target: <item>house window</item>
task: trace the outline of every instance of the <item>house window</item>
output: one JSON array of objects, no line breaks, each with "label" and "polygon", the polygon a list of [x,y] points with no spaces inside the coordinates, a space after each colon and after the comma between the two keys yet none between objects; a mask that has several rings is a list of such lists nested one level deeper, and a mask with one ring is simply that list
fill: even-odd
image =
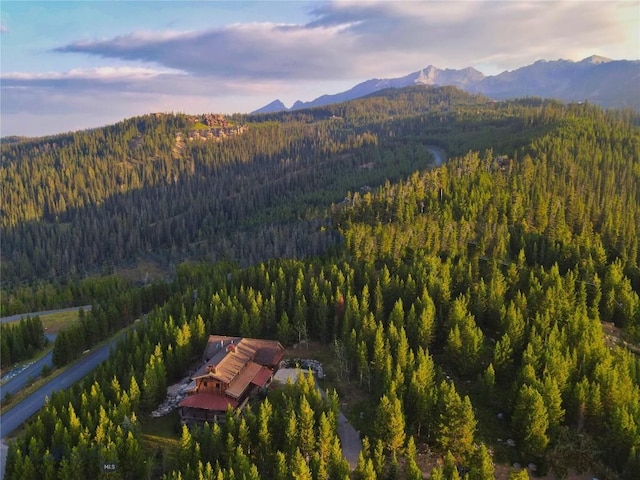
[{"label": "house window", "polygon": [[206,387],[207,387],[207,381],[203,381],[203,386]]}]

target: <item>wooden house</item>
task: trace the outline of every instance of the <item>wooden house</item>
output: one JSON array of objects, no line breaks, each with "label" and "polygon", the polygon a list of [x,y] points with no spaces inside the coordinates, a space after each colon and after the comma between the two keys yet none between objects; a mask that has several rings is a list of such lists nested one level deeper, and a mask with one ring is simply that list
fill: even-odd
[{"label": "wooden house", "polygon": [[278,368],[284,352],[283,346],[277,341],[247,338],[210,335],[203,356],[203,364],[191,377],[192,382],[185,391],[187,395],[179,404],[182,423],[217,422],[223,420],[228,408],[242,409],[252,394],[257,390],[268,386]]}]

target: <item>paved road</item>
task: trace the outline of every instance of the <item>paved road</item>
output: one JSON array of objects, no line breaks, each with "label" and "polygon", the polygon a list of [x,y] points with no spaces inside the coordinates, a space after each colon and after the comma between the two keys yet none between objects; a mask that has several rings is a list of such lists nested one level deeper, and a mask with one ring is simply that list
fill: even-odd
[{"label": "paved road", "polygon": [[346,458],[352,470],[356,468],[360,452],[362,449],[362,444],[359,433],[349,422],[341,410],[338,419],[337,433],[340,439],[344,457]]},{"label": "paved road", "polygon": [[121,337],[120,335],[109,343],[87,354],[61,374],[36,391],[31,395],[10,409],[10,410],[0,417],[0,434],[2,438],[6,437],[44,406],[45,398],[52,395],[54,391],[62,390],[68,388],[83,377],[89,373],[108,358],[112,344],[118,341]]},{"label": "paved road", "polygon": [[23,388],[29,381],[37,378],[41,375],[42,369],[45,365],[53,368],[52,355],[51,351],[37,361],[33,363],[2,385],[0,385],[0,395],[3,399],[7,393],[13,395]]},{"label": "paved road", "polygon": [[[3,398],[8,393],[13,395],[24,387],[31,380],[35,379],[41,375],[42,369],[45,365],[53,368],[52,355],[50,351],[48,354],[21,370],[17,372],[13,370],[3,375],[2,379],[8,376],[12,377],[0,386],[0,397]],[[47,315],[48,314],[76,311],[80,308],[90,312],[92,305],[86,305],[81,307],[72,307],[54,310],[18,314],[1,318],[2,323],[8,323],[17,321],[23,318]],[[44,334],[50,342],[54,342],[57,334]]]},{"label": "paved road", "polygon": [[[41,361],[46,357],[44,357],[38,361],[40,369],[36,373],[36,369],[31,367],[35,363],[27,364],[22,364],[19,368],[15,368],[11,370],[4,373],[0,378],[0,383],[5,382],[4,384],[16,377],[25,373],[29,376],[39,375],[42,367],[46,364],[53,366],[52,361],[46,362]],[[57,334],[53,333],[48,333],[44,336],[49,340],[50,344],[54,344]],[[3,387],[0,385],[0,394]]]},{"label": "paved road", "polygon": [[29,317],[42,316],[57,313],[62,313],[66,312],[77,311],[81,308],[86,311],[90,311],[93,307],[90,305],[84,305],[86,306],[64,308],[60,309],[51,310],[25,313],[8,316],[0,318],[0,323],[8,323],[20,320],[21,319]]},{"label": "paved road", "polygon": [[9,435],[43,407],[45,403],[46,398],[51,396],[54,392],[68,388],[88,374],[109,357],[111,348],[126,335],[128,329],[125,329],[108,343],[83,356],[74,364],[67,368],[63,373],[56,377],[16,405],[0,417],[0,480],[3,480],[7,450],[5,439]]}]

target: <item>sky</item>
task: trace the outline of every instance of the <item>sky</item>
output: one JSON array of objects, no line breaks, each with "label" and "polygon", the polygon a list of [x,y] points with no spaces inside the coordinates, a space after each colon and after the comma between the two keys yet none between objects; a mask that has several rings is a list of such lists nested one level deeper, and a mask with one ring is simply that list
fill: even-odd
[{"label": "sky", "polygon": [[640,0],[526,1],[514,0],[434,1],[188,1],[1,1],[0,6],[0,135],[39,136],[111,124],[128,117],[154,112],[215,113],[251,112],[278,98],[290,107],[296,100],[309,101],[321,95],[338,93],[370,78],[392,78],[406,75],[431,65],[441,68],[474,67],[486,75],[493,75],[541,60],[580,60],[594,54],[614,59],[640,59]]}]

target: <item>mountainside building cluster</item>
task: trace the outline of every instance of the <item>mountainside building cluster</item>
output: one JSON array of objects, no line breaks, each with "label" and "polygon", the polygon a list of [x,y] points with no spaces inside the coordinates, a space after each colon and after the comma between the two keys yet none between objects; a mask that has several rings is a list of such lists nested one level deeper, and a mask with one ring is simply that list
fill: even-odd
[{"label": "mountainside building cluster", "polygon": [[221,140],[225,138],[244,133],[247,129],[247,127],[243,125],[236,125],[238,126],[226,127],[214,127],[187,131],[187,138],[189,141],[200,140]]}]

